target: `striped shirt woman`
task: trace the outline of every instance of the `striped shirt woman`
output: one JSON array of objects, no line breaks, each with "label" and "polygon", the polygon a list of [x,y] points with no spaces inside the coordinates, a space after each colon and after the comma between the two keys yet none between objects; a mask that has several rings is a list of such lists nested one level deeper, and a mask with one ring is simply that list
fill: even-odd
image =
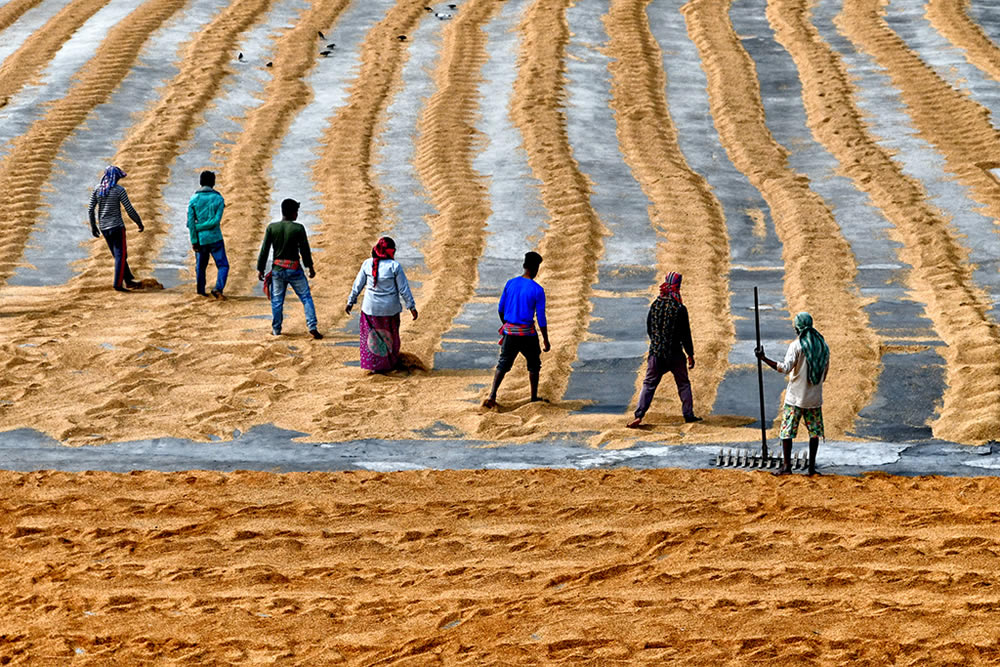
[{"label": "striped shirt woman", "polygon": [[103,235],[114,258],[115,264],[113,289],[122,291],[140,286],[134,277],[127,263],[127,248],[125,227],[121,212],[122,206],[136,224],[140,233],[144,230],[141,219],[129,200],[126,190],[117,181],[127,176],[119,167],[111,165],[106,168],[100,184],[91,195],[88,213],[92,234],[96,238]]}]

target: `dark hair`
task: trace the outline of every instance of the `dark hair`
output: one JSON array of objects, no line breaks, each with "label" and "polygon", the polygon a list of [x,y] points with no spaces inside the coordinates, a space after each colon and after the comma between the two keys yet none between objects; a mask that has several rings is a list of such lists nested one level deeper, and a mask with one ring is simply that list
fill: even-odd
[{"label": "dark hair", "polygon": [[300,204],[300,203],[292,199],[288,198],[282,201],[281,206],[281,212],[284,219],[289,220],[296,220]]},{"label": "dark hair", "polygon": [[538,269],[542,261],[541,255],[532,251],[525,254],[523,265],[523,268],[530,271],[537,272]]},{"label": "dark hair", "polygon": [[214,187],[216,181],[216,177],[214,172],[207,170],[201,172],[200,177],[200,185],[203,186]]}]

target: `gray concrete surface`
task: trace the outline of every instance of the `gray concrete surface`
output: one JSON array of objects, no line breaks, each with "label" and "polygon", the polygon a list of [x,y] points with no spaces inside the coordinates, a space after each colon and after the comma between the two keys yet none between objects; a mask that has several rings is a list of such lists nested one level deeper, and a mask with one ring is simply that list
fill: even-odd
[{"label": "gray concrete surface", "polygon": [[611,108],[611,75],[608,69],[610,58],[603,50],[609,39],[602,19],[607,11],[607,3],[600,0],[580,0],[569,8],[566,15],[571,35],[566,58],[567,94],[566,108],[567,134],[580,170],[591,182],[591,206],[611,235],[603,239],[603,254],[598,263],[598,281],[593,287],[600,295],[591,297],[591,318],[588,328],[588,340],[578,348],[578,358],[573,364],[565,399],[592,401],[583,411],[622,414],[633,406],[637,374],[643,365],[647,346],[645,322],[653,287],[664,280],[656,271],[657,246],[664,240],[652,226],[649,216],[650,202],[626,163],[617,138],[617,123]]},{"label": "gray concrete surface", "polygon": [[[588,434],[567,434],[563,440],[507,445],[455,439],[447,427],[423,440],[388,441],[375,439],[336,443],[306,443],[293,440],[302,434],[263,425],[244,434],[236,433],[231,441],[199,443],[169,438],[144,440],[98,446],[66,447],[36,431],[25,429],[0,433],[0,469],[17,471],[54,470],[70,471],[99,470],[126,472],[134,470],[176,471],[181,470],[256,470],[276,472],[364,470],[383,472],[426,469],[499,469],[514,470],[538,468],[575,469],[646,468],[714,469],[719,445],[657,445],[639,442],[634,448],[622,450],[594,449],[581,442]],[[1000,476],[1000,445],[973,447],[937,442],[901,443],[871,442],[822,442],[818,457],[818,470],[825,474],[856,475],[873,470],[899,475]],[[721,446],[723,450],[759,449],[759,441]],[[805,450],[805,443],[797,443],[796,452]]]}]

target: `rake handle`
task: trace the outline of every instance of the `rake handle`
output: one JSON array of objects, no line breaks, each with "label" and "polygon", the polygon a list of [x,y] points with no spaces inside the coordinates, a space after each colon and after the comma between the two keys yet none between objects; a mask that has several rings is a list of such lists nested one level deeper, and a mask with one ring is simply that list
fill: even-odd
[{"label": "rake handle", "polygon": [[[766,459],[768,455],[767,441],[765,421],[765,411],[762,360],[758,357],[757,364],[761,431],[762,447],[762,458]],[[756,338],[756,350],[761,347],[760,325],[758,291],[758,287],[754,286],[754,293],[755,318]]]}]

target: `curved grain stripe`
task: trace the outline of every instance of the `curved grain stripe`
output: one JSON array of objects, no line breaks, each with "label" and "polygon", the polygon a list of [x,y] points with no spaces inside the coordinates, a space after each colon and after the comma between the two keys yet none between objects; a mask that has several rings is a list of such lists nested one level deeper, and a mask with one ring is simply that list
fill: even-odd
[{"label": "curved grain stripe", "polygon": [[[605,21],[611,41],[607,51],[612,58],[612,106],[618,122],[618,139],[627,162],[653,205],[652,222],[667,241],[659,245],[658,262],[660,273],[676,271],[684,275],[685,300],[689,305],[693,332],[698,332],[698,364],[692,373],[692,382],[697,389],[699,405],[714,405],[716,391],[728,366],[728,353],[735,335],[730,313],[728,276],[730,271],[728,236],[722,207],[704,180],[690,168],[678,145],[677,134],[665,98],[666,80],[662,65],[662,53],[650,30],[645,8],[651,0],[614,0]],[[636,383],[641,385],[645,370],[644,364]]]},{"label": "curved grain stripe", "polygon": [[[826,204],[809,187],[808,180],[788,167],[786,150],[774,140],[766,125],[753,63],[740,44],[727,15],[729,0],[694,0],[683,7],[690,35],[700,52],[708,75],[711,108],[721,139],[735,166],[745,173],[770,206],[776,229],[782,241],[785,269],[785,292],[790,312],[809,311],[831,346],[833,358],[824,411],[828,435],[841,435],[848,431],[875,391],[879,365],[879,341],[869,324],[854,282],[857,271],[853,255]],[[771,350],[772,357],[781,351]]]},{"label": "curved grain stripe", "polygon": [[[0,101],[5,100],[31,81],[36,78],[53,54],[92,16],[106,4],[108,0],[79,0],[65,7],[55,15],[39,30],[35,32],[12,54],[0,66]],[[2,22],[4,13],[10,5],[0,10],[0,22]],[[25,11],[38,2],[31,2],[29,7],[25,7]]]},{"label": "curved grain stripe", "polygon": [[934,28],[953,44],[961,48],[969,61],[996,81],[1000,81],[1000,48],[989,38],[978,24],[970,18],[967,12],[970,0],[928,0],[926,7],[926,14]]},{"label": "curved grain stripe", "polygon": [[[184,141],[190,137],[201,113],[216,95],[230,70],[227,65],[233,58],[231,45],[271,6],[271,0],[244,0],[230,5],[195,36],[184,51],[179,72],[161,92],[158,102],[144,114],[143,119],[126,137],[118,149],[114,159],[129,175],[127,184],[130,198],[140,207],[147,229],[143,236],[135,236],[129,247],[129,264],[139,272],[145,272],[157,254],[165,234],[174,229],[161,218],[165,207],[162,191],[170,174],[168,167],[177,155]],[[101,280],[106,282],[107,265],[106,250],[97,246],[89,268],[83,277],[86,282]]]},{"label": "curved grain stripe", "polygon": [[[563,60],[569,35],[565,14],[571,0],[537,0],[527,10],[519,26],[523,36],[511,108],[512,120],[521,133],[529,164],[535,177],[542,183],[540,196],[550,218],[538,250],[544,258],[540,279],[546,289],[548,326],[553,349],[544,356],[540,394],[553,399],[561,398],[568,385],[571,368],[589,324],[591,288],[598,280],[598,261],[603,253],[603,235],[607,232],[590,204],[591,186],[576,164],[568,138],[564,110],[566,78]],[[517,375],[505,384],[504,392],[518,392],[526,376]]]},{"label": "curved grain stripe", "polygon": [[945,159],[948,170],[958,176],[960,181],[971,189],[973,198],[985,206],[985,214],[995,219],[1000,219],[1000,193],[995,180],[978,164],[987,163],[1000,163],[1000,132],[991,124],[990,112],[962,92],[954,89],[908,48],[906,44],[887,24],[884,17],[885,11],[879,0],[845,0],[843,10],[837,21],[838,28],[853,42],[868,53],[884,68],[901,95],[915,128],[923,138],[937,147]]},{"label": "curved grain stripe", "polygon": [[34,7],[39,4],[43,0],[13,0],[0,8],[0,31],[4,30],[19,19],[23,14]]},{"label": "curved grain stripe", "polygon": [[[360,264],[368,255],[384,222],[378,190],[373,181],[374,144],[382,117],[392,97],[400,86],[400,74],[407,55],[407,42],[398,40],[398,35],[407,35],[426,13],[423,0],[401,0],[367,35],[362,53],[360,72],[351,90],[348,102],[336,115],[325,132],[325,147],[314,167],[315,179],[321,191],[324,208],[321,214],[322,221],[315,245],[336,251],[337,260],[318,275],[316,283],[332,293],[342,294],[344,303]],[[335,324],[346,318],[342,308],[336,308],[333,316]]]},{"label": "curved grain stripe", "polygon": [[[263,229],[267,225],[273,196],[269,177],[273,157],[297,112],[307,105],[313,94],[304,78],[319,58],[316,39],[317,31],[328,29],[347,6],[350,0],[324,0],[312,3],[311,8],[277,41],[273,63],[274,78],[270,80],[264,93],[264,102],[249,114],[220,174],[220,180],[232,188],[228,193],[226,219],[227,237],[241,240],[230,253],[232,293],[241,293],[257,282],[255,267]],[[306,165],[295,165],[294,168],[304,169]]]},{"label": "curved grain stripe", "polygon": [[907,281],[927,305],[927,312],[947,347],[939,351],[945,357],[947,386],[939,418],[932,425],[935,437],[958,442],[980,442],[997,438],[1000,433],[1000,361],[997,357],[1000,335],[988,319],[989,299],[974,286],[966,251],[954,237],[947,220],[927,202],[921,183],[907,176],[869,134],[852,97],[852,86],[842,65],[808,20],[807,0],[772,0],[768,14],[777,34],[798,65],[803,87],[809,125],[817,139],[840,160],[843,171],[864,191],[894,225],[903,244],[898,253],[913,268]]},{"label": "curved grain stripe", "polygon": [[[147,38],[185,4],[185,0],[148,0],[111,29],[91,60],[78,75],[78,82],[65,97],[54,103],[43,117],[33,124],[30,130],[18,139],[0,169],[0,188],[9,195],[5,215],[0,221],[0,235],[4,240],[0,248],[0,282],[9,278],[28,238],[28,231],[33,223],[41,189],[51,172],[60,145],[86,117],[91,110],[106,100],[128,72]],[[98,172],[101,165],[95,165],[94,170]]]},{"label": "curved grain stripe", "polygon": [[431,274],[422,287],[421,326],[417,335],[407,335],[404,343],[407,350],[422,358],[429,367],[444,334],[467,301],[473,297],[478,279],[475,268],[485,248],[485,226],[491,210],[483,177],[473,167],[474,154],[481,143],[474,125],[477,113],[480,72],[488,57],[485,47],[486,35],[482,28],[502,6],[495,0],[473,0],[463,6],[444,33],[442,54],[435,74],[436,91],[431,97],[420,119],[415,164],[418,175],[429,193],[431,202],[438,212],[427,220],[433,234],[424,259]]}]

